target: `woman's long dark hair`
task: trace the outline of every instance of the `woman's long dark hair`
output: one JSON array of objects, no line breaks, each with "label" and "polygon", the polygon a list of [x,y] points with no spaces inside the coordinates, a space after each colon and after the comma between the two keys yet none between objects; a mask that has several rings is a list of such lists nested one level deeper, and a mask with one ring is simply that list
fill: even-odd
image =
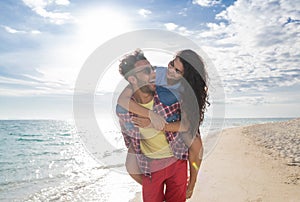
[{"label": "woman's long dark hair", "polygon": [[[183,99],[183,108],[185,111],[188,119],[193,126],[193,134],[199,127],[202,123],[204,119],[204,114],[206,110],[206,107],[210,105],[208,101],[208,84],[207,86],[208,78],[207,71],[206,71],[204,63],[201,57],[195,52],[191,50],[187,49],[180,52],[175,56],[179,58],[182,63],[184,68],[184,72],[183,76],[185,80],[183,83],[184,87],[184,92],[182,97]],[[190,100],[196,97],[196,101],[192,101]],[[199,110],[194,109],[200,109]]]}]

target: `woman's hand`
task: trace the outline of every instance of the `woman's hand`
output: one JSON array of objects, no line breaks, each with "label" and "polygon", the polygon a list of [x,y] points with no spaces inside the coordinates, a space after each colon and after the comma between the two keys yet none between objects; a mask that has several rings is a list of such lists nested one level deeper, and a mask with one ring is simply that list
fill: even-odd
[{"label": "woman's hand", "polygon": [[132,120],[133,124],[138,127],[143,128],[153,128],[152,124],[151,123],[150,119],[141,117],[133,117]]},{"label": "woman's hand", "polygon": [[157,130],[162,131],[164,128],[166,123],[167,123],[164,117],[163,117],[156,113],[151,110],[149,110],[149,117],[151,121],[152,127],[156,129]]}]

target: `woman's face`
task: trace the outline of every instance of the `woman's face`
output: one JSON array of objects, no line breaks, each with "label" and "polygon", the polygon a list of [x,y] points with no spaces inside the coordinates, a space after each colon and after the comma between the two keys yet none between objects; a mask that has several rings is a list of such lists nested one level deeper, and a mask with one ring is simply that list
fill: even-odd
[{"label": "woman's face", "polygon": [[170,79],[174,80],[178,80],[182,78],[184,73],[184,69],[183,65],[178,57],[175,58],[175,59],[169,62],[168,67],[167,78]]}]

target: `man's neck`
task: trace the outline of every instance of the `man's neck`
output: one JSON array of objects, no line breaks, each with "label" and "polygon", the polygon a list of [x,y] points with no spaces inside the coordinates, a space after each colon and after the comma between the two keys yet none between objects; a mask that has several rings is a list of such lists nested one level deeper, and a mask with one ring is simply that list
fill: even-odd
[{"label": "man's neck", "polygon": [[136,90],[134,94],[133,95],[133,96],[138,103],[145,104],[150,102],[153,98],[153,94],[151,93],[145,93],[138,89],[139,90]]}]

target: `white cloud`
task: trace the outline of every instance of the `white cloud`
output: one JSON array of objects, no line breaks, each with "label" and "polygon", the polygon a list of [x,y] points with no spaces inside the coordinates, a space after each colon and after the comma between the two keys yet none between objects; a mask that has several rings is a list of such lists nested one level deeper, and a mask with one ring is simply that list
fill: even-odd
[{"label": "white cloud", "polygon": [[43,17],[49,19],[50,22],[56,24],[61,25],[59,24],[64,24],[67,22],[73,21],[73,18],[70,13],[66,12],[55,12],[49,11],[45,8],[47,7],[54,4],[54,5],[59,6],[66,6],[70,4],[71,3],[67,0],[55,0],[57,1],[49,0],[23,0],[23,3],[34,11],[34,12]]},{"label": "white cloud", "polygon": [[165,26],[167,30],[173,31],[179,26],[173,23],[165,23],[164,26]]},{"label": "white cloud", "polygon": [[54,23],[55,24],[59,24],[57,25],[63,24],[73,19],[70,13],[65,13],[67,12],[62,13],[54,12],[50,12],[45,9],[40,7],[37,7],[32,10],[34,11],[39,15],[45,18],[49,18],[50,22]]},{"label": "white cloud", "polygon": [[40,34],[42,33],[38,30],[32,30],[31,33],[34,34]]},{"label": "white cloud", "polygon": [[266,97],[261,95],[259,96],[254,95],[251,95],[247,96],[231,97],[226,99],[226,104],[238,104],[240,103],[253,105],[270,104],[271,101],[266,99]]},{"label": "white cloud", "polygon": [[68,0],[57,0],[54,2],[58,5],[62,5],[66,6],[70,4],[70,1]]},{"label": "white cloud", "polygon": [[22,0],[24,4],[31,8],[35,8],[40,7],[44,8],[48,6],[53,4],[58,5],[67,6],[71,3],[70,2],[69,0]]},{"label": "white cloud", "polygon": [[24,4],[31,8],[42,7],[46,7],[49,3],[48,1],[42,0],[23,0]]},{"label": "white cloud", "polygon": [[193,0],[192,4],[193,2],[193,4],[197,4],[203,7],[209,7],[213,6],[217,4],[220,4],[221,2],[221,0]]},{"label": "white cloud", "polygon": [[179,12],[178,14],[183,16],[186,17],[187,15],[188,8],[184,8],[180,11]]},{"label": "white cloud", "polygon": [[177,28],[179,33],[180,33],[184,36],[190,36],[194,34],[194,31],[191,31],[186,28],[187,27],[181,26]]},{"label": "white cloud", "polygon": [[13,34],[20,33],[27,33],[25,31],[17,30],[12,28],[8,26],[3,26],[2,24],[2,26],[5,30],[6,31],[9,33]]},{"label": "white cloud", "polygon": [[164,26],[165,26],[167,30],[176,32],[184,36],[191,36],[195,34],[195,31],[188,30],[186,27],[177,25],[178,24],[170,23],[165,23]]},{"label": "white cloud", "polygon": [[[49,54],[50,53],[40,49],[36,51],[21,51],[17,53],[11,53],[1,54],[0,59],[1,63],[6,69],[7,74],[0,76],[1,89],[1,95],[4,96],[8,95],[13,96],[37,95],[54,94],[72,94],[71,85],[68,81],[73,78],[71,73],[66,68],[62,68],[64,64],[56,67],[61,67],[59,71],[56,69],[52,68],[52,72],[45,71],[44,66],[48,67],[46,63],[44,58],[51,58],[58,63],[62,61],[59,58]],[[54,77],[54,73],[61,76],[59,77]],[[63,75],[68,75],[68,77],[64,79]]]},{"label": "white cloud", "polygon": [[[278,0],[272,1],[254,0],[256,1],[239,0],[218,15],[217,19],[223,21],[219,23],[207,23],[207,31],[194,31],[192,36],[196,36],[199,43],[212,60],[224,82],[225,88],[228,94],[235,92],[264,92],[279,86],[292,86],[300,83],[300,73],[299,69],[300,59],[299,25],[296,20],[300,19],[300,13],[295,9],[300,7],[300,2]],[[295,21],[288,20],[289,18]]]},{"label": "white cloud", "polygon": [[8,26],[2,25],[0,26],[3,27],[6,32],[13,34],[25,34],[29,33],[34,34],[39,34],[42,33],[38,30],[25,31],[23,30],[18,30]]},{"label": "white cloud", "polygon": [[142,9],[141,9],[138,11],[139,15],[140,15],[144,17],[146,17],[152,13],[150,10]]},{"label": "white cloud", "polygon": [[[300,3],[290,1],[292,5],[288,2],[279,0],[270,2],[259,0],[250,1],[244,0],[239,0],[216,16],[218,23],[207,23],[207,30],[190,30],[183,26],[172,23],[164,24],[167,29],[189,37],[198,43],[203,50],[209,57],[217,70],[219,75],[223,82],[224,89],[227,96],[226,101],[232,104],[247,104],[248,106],[269,105],[273,105],[276,103],[283,103],[287,100],[293,103],[299,103],[299,99],[293,94],[297,94],[296,86],[300,85],[300,54],[299,27],[300,13],[295,9],[300,7]],[[285,97],[282,92],[272,94],[271,92],[278,88],[295,89]],[[214,75],[210,75],[211,79],[214,79]]]},{"label": "white cloud", "polygon": [[[73,91],[70,87],[67,88],[66,84],[58,81],[48,81],[43,78],[40,78],[29,75],[28,75],[23,74],[21,78],[16,78],[0,76],[1,92],[1,96],[16,96],[37,95],[47,95],[52,94],[52,95],[56,94],[57,95],[59,94],[64,95],[68,94],[71,95]],[[12,85],[19,86],[15,88],[11,88],[11,84]]]}]

